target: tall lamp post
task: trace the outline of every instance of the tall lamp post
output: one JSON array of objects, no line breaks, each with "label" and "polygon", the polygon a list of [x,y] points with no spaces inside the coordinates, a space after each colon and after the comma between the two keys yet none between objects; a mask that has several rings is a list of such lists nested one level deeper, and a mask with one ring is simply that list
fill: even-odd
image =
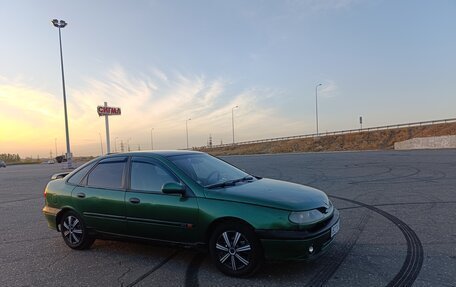
[{"label": "tall lamp post", "polygon": [[131,139],[131,138],[130,136],[127,140],[127,151],[130,152],[130,144],[129,143]]},{"label": "tall lamp post", "polygon": [[235,137],[234,124],[234,109],[239,108],[239,106],[236,106],[232,108],[232,142],[234,146],[235,141]]},{"label": "tall lamp post", "polygon": [[117,141],[118,137],[115,137],[115,151],[117,154]]},{"label": "tall lamp post", "polygon": [[52,24],[59,29],[59,33],[60,55],[61,61],[62,84],[63,88],[64,111],[65,118],[66,140],[67,153],[66,154],[67,162],[67,166],[68,170],[73,168],[72,163],[72,156],[70,148],[69,134],[68,121],[67,111],[66,98],[65,84],[64,75],[63,56],[62,49],[61,33],[61,29],[65,27],[68,24],[63,20],[52,19]]},{"label": "tall lamp post", "polygon": [[103,145],[102,140],[101,133],[99,133],[100,145],[101,151],[101,155],[105,154],[104,153],[103,149]]},{"label": "tall lamp post", "polygon": [[58,156],[57,149],[57,138],[55,138],[55,156],[57,157]]},{"label": "tall lamp post", "polygon": [[154,128],[151,128],[151,150],[155,149],[154,148],[153,143],[153,132]]},{"label": "tall lamp post", "polygon": [[188,121],[189,121],[192,119],[190,118],[186,120],[186,139],[187,144],[186,146],[188,150],[189,147],[188,132]]},{"label": "tall lamp post", "polygon": [[322,85],[321,83],[317,85],[316,86],[315,91],[316,107],[316,129],[317,137],[319,133],[318,118],[318,87]]}]

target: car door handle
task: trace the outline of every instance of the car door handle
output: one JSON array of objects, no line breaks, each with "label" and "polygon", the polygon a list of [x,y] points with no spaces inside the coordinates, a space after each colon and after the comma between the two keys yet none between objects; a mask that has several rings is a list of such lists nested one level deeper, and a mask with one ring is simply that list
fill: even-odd
[{"label": "car door handle", "polygon": [[81,193],[77,193],[77,197],[80,198],[85,198],[86,194],[85,196],[85,193],[79,192]]},{"label": "car door handle", "polygon": [[136,204],[140,203],[140,199],[136,198],[130,198],[129,201],[134,204]]}]

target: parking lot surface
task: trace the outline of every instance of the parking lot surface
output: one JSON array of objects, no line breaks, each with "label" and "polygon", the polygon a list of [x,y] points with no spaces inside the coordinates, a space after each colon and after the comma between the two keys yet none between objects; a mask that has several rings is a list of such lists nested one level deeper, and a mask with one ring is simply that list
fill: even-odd
[{"label": "parking lot surface", "polygon": [[456,150],[434,150],[430,151],[399,151],[319,153],[237,156],[224,157],[224,159],[254,175],[295,182],[319,188],[327,193],[341,214],[341,229],[329,251],[314,263],[283,262],[268,262],[253,278],[241,279],[227,277],[216,270],[206,253],[198,250],[127,242],[97,240],[90,250],[76,251],[69,249],[64,243],[59,233],[48,229],[41,211],[44,202],[43,193],[46,184],[53,173],[62,171],[64,164],[18,165],[0,169],[0,286],[412,286],[456,286]]}]

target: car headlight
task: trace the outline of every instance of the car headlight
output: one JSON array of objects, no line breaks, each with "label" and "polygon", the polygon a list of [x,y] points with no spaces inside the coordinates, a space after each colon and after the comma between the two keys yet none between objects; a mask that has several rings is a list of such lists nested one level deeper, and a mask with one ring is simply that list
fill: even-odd
[{"label": "car headlight", "polygon": [[314,209],[312,210],[296,212],[291,212],[289,216],[289,220],[293,223],[300,224],[311,224],[317,222],[322,219],[324,218],[324,214],[318,210]]}]

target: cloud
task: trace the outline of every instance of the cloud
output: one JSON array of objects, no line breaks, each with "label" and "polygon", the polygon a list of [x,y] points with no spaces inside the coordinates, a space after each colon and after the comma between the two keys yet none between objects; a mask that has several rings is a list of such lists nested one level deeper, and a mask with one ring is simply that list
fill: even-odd
[{"label": "cloud", "polygon": [[[253,119],[259,118],[271,112],[268,108],[263,108],[261,112],[255,111],[253,107],[262,107],[261,100],[257,95],[259,91],[252,89],[246,90],[238,94],[231,94],[227,82],[221,79],[208,79],[204,76],[190,76],[177,73],[170,76],[161,71],[147,76],[143,75],[128,75],[121,67],[117,66],[107,73],[107,77],[102,80],[87,79],[88,85],[82,89],[71,90],[74,99],[71,103],[78,116],[77,120],[82,126],[94,120],[95,107],[108,99],[108,105],[122,107],[122,114],[121,119],[112,116],[111,133],[115,133],[124,138],[129,138],[141,145],[148,145],[147,141],[149,132],[153,126],[155,134],[160,135],[161,146],[172,148],[183,148],[187,144],[183,141],[185,134],[185,119],[192,118],[188,124],[193,145],[204,145],[209,134],[217,134],[226,138],[231,131],[231,108],[237,105],[241,107],[236,113],[240,118],[239,125],[240,129],[247,123],[251,123]],[[254,115],[248,120],[242,120],[242,116],[248,113]],[[93,127],[91,133],[97,133]],[[103,128],[97,124],[96,128]]]},{"label": "cloud", "polygon": [[[284,115],[280,115],[269,99],[279,96],[279,91],[255,87],[246,87],[240,90],[227,79],[215,78],[210,79],[203,75],[190,75],[177,72],[169,73],[153,68],[149,74],[128,73],[122,66],[116,65],[97,78],[86,78],[81,86],[67,86],[67,93],[71,148],[75,155],[97,155],[100,150],[99,132],[105,145],[105,126],[104,117],[97,116],[96,107],[107,101],[109,106],[120,107],[122,111],[122,116],[109,116],[112,151],[115,149],[114,138],[119,151],[121,142],[130,144],[132,148],[150,149],[150,130],[154,127],[154,148],[171,149],[185,148],[186,144],[185,120],[189,118],[193,119],[188,124],[190,146],[204,146],[210,134],[214,137],[214,142],[232,142],[232,115],[234,115],[236,134],[236,141],[254,140],[260,138],[282,136],[300,132],[301,128],[299,123],[294,123]],[[5,121],[2,121],[0,131],[4,131],[0,138],[11,138],[8,145],[4,140],[3,144],[14,152],[15,142],[22,142],[21,151],[27,150],[27,154],[49,154],[49,149],[53,147],[54,138],[58,138],[59,150],[63,150],[65,142],[61,96],[15,83],[11,85],[0,85],[0,102],[8,114],[8,126],[16,126],[22,136],[13,135],[15,129],[5,129]],[[231,112],[236,105],[240,108]]]},{"label": "cloud", "polygon": [[48,154],[49,150],[46,146],[53,146],[54,140],[58,129],[63,128],[63,118],[62,99],[46,91],[38,89],[32,89],[19,83],[15,80],[9,80],[3,77],[0,80],[0,152],[18,153],[29,156],[32,154],[36,155],[38,151],[42,154]]}]

